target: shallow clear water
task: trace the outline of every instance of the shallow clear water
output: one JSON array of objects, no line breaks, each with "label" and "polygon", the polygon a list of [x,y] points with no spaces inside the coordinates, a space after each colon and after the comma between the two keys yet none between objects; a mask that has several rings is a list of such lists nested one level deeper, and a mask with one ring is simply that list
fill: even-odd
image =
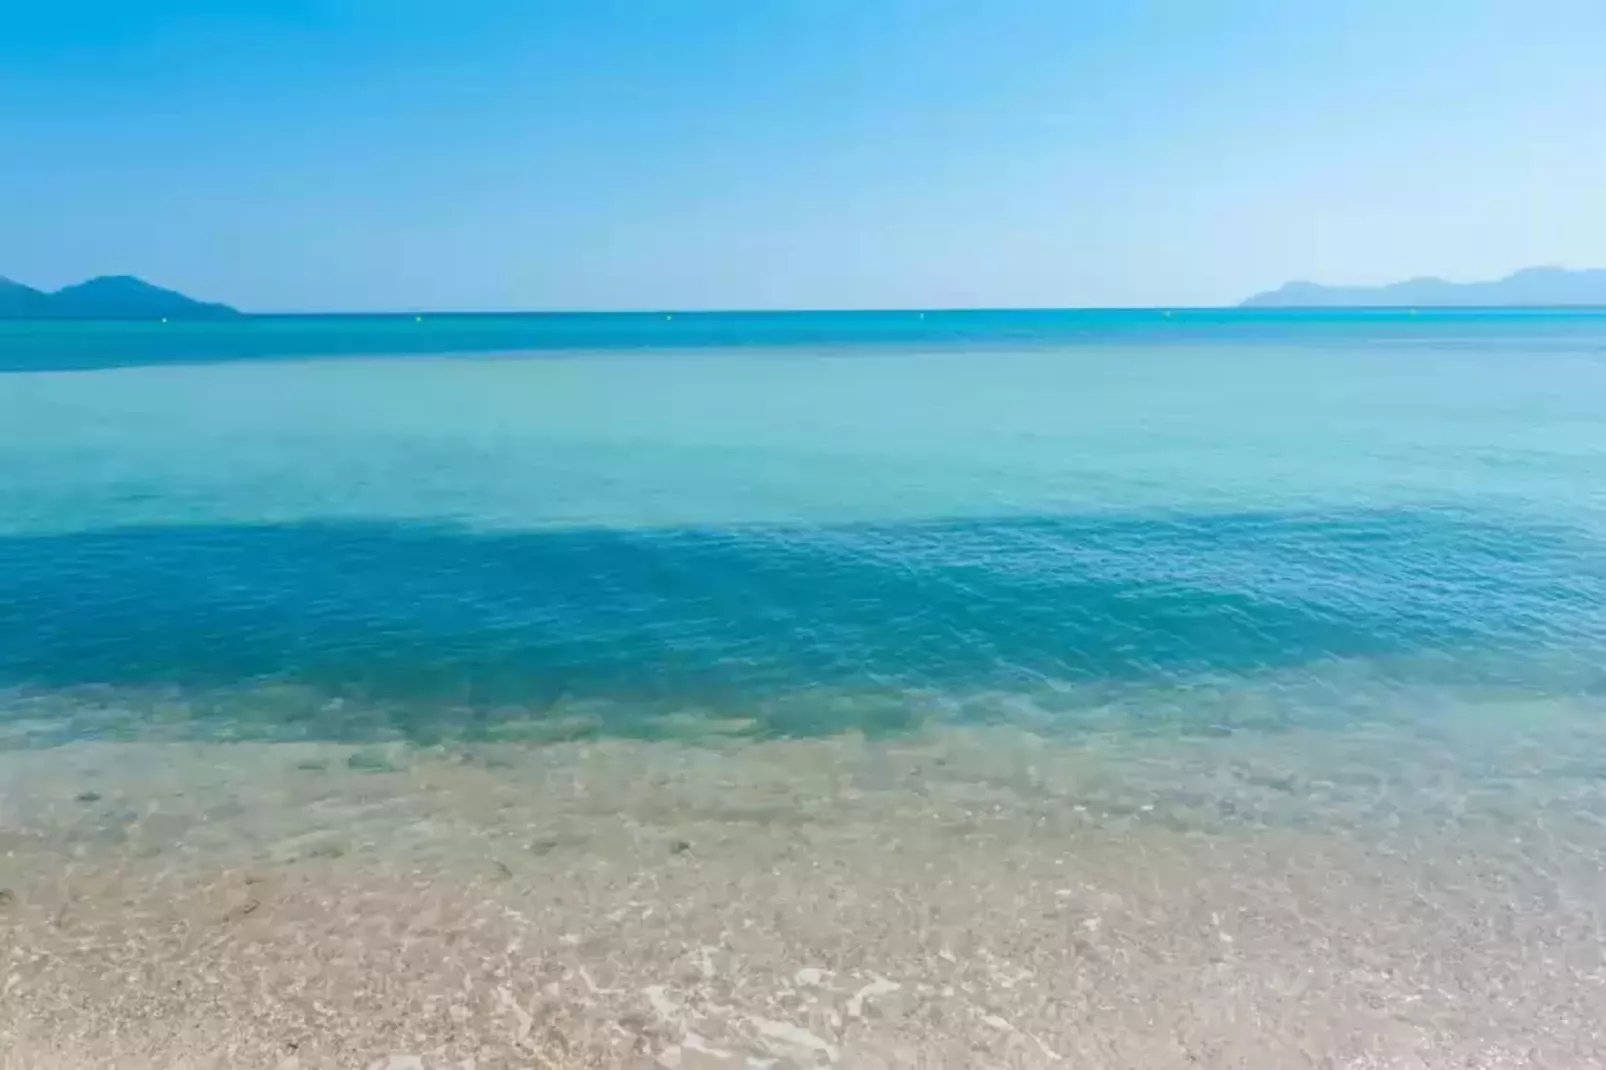
[{"label": "shallow clear water", "polygon": [[258,1066],[784,1066],[1507,1067],[1606,1064],[1606,312],[1154,312],[253,320],[227,324],[0,324],[0,642],[0,1067]]},{"label": "shallow clear water", "polygon": [[1606,314],[1542,312],[1138,312],[729,315],[252,320],[230,324],[8,325],[0,336],[0,377],[0,676],[10,740],[37,743],[101,734],[411,739],[684,732],[701,724],[770,736],[893,731],[934,721],[1019,720],[1042,732],[1105,727],[1210,732],[1436,717],[1479,701],[1606,699]]}]

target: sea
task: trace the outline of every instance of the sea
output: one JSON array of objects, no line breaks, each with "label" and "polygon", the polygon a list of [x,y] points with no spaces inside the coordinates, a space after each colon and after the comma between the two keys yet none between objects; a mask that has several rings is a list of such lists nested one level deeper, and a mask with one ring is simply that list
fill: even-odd
[{"label": "sea", "polygon": [[411,740],[533,731],[651,734],[703,718],[738,721],[760,736],[896,730],[925,722],[1019,717],[1063,733],[1116,711],[1136,729],[1271,731],[1297,721],[1342,728],[1363,710],[1438,717],[1451,697],[1530,696],[1593,701],[1606,693],[1606,312],[1390,311],[933,312],[273,318],[205,323],[29,323],[0,326],[0,684],[13,699],[0,731],[15,746],[105,734]]},{"label": "sea", "polygon": [[[856,808],[842,840],[815,841],[814,862],[911,843],[911,871],[967,859],[957,881],[1020,878],[1054,852],[1033,837],[1084,819],[1107,860],[1099,894],[1124,902],[1065,929],[1093,942],[1111,911],[1177,903],[1157,867],[1208,840],[1244,882],[1218,886],[1212,903],[1325,858],[1311,888],[1395,876],[1374,897],[1322,916],[1322,898],[1297,900],[1327,937],[1427,896],[1455,923],[1394,918],[1424,943],[1374,950],[1355,970],[1314,982],[1332,1009],[1391,986],[1392,1031],[1291,1030],[1311,1058],[1411,1051],[1433,1065],[1584,1065],[1601,1052],[1603,942],[1597,880],[1606,830],[1606,309],[887,311],[270,317],[208,322],[0,323],[0,839],[33,860],[9,879],[49,900],[41,874],[108,858],[379,866],[389,842],[430,835],[441,872],[451,841],[490,836],[496,807],[438,812],[329,848],[318,836],[433,805],[455,789],[426,771],[474,761],[505,806],[593,823],[536,838],[575,852],[574,866],[623,816],[638,830],[694,797],[767,838]],[[1171,1065],[1088,1002],[1082,1017],[1051,1001],[987,1012],[1030,1037],[989,1065],[1056,1065],[1100,1028],[1146,1065]],[[920,988],[886,947],[840,1005],[794,1026],[840,1054],[855,1043],[900,1066],[893,1041],[856,1033],[862,984]],[[783,873],[762,842],[676,832],[653,866],[726,842],[729,873]],[[1454,986],[1549,956],[1550,1009]],[[1149,972],[1117,954],[1109,985],[1205,1000],[1150,942]],[[725,1044],[811,1066],[827,1049],[763,1023],[730,1029]],[[1231,1060],[1280,1034],[1270,1025],[1175,1065],[1251,1065]],[[909,1045],[952,1034],[1004,1043],[1008,1030],[933,1017]],[[1041,874],[1006,891],[1018,905],[1084,895]],[[950,811],[972,854],[909,831]],[[1498,908],[1553,922],[1545,944],[1529,928],[1478,929]],[[1265,963],[1313,945],[1290,914]],[[298,810],[293,834],[241,814],[270,804]],[[325,777],[316,797],[358,804],[308,811],[293,778]],[[1213,923],[1201,970],[1218,968],[1229,905]],[[87,1044],[81,1019],[38,1042]],[[842,916],[865,941],[899,929]],[[585,794],[556,798],[599,761]],[[1108,853],[1142,840],[1144,863]]]}]

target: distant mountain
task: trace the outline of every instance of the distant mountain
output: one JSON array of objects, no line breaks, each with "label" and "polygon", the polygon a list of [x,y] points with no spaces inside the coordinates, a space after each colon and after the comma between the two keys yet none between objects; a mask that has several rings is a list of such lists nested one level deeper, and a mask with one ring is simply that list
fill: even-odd
[{"label": "distant mountain", "polygon": [[30,318],[40,315],[48,296],[42,292],[0,276],[0,319],[11,318]]},{"label": "distant mountain", "polygon": [[0,319],[210,319],[235,317],[242,314],[227,305],[197,301],[177,292],[155,286],[132,276],[102,276],[50,293],[0,278]]},{"label": "distant mountain", "polygon": [[1257,294],[1242,302],[1242,307],[1362,307],[1573,306],[1606,305],[1606,270],[1571,270],[1554,267],[1537,267],[1521,270],[1497,281],[1456,283],[1436,278],[1418,278],[1382,286],[1331,287],[1308,282],[1289,282],[1275,290]]}]

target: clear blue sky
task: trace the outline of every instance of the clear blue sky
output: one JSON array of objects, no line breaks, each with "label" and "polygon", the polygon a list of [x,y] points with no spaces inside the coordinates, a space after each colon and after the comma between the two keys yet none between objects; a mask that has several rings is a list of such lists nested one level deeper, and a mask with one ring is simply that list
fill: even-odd
[{"label": "clear blue sky", "polygon": [[96,273],[127,273],[252,309],[1017,306],[1225,303],[1292,277],[1363,284],[1425,273],[1479,279],[1528,265],[1606,266],[1606,3],[1596,0],[1322,2],[999,0],[43,0],[14,0],[0,19],[0,274],[51,288]]}]

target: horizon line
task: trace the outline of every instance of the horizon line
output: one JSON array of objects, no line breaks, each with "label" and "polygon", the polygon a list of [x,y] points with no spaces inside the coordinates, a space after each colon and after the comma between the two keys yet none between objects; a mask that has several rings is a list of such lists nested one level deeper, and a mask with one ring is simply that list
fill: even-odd
[{"label": "horizon line", "polygon": [[285,310],[252,311],[224,305],[233,315],[221,316],[78,316],[0,317],[0,323],[93,322],[226,322],[237,319],[339,318],[482,318],[610,316],[630,317],[812,315],[925,315],[996,313],[1155,313],[1159,314],[1213,312],[1475,312],[1498,311],[1606,311],[1606,302],[1591,303],[1406,305],[1402,304],[1249,305],[1244,303],[1221,305],[1177,304],[1173,305],[1061,306],[974,306],[804,307],[587,309],[583,308],[523,309],[453,309]]}]

